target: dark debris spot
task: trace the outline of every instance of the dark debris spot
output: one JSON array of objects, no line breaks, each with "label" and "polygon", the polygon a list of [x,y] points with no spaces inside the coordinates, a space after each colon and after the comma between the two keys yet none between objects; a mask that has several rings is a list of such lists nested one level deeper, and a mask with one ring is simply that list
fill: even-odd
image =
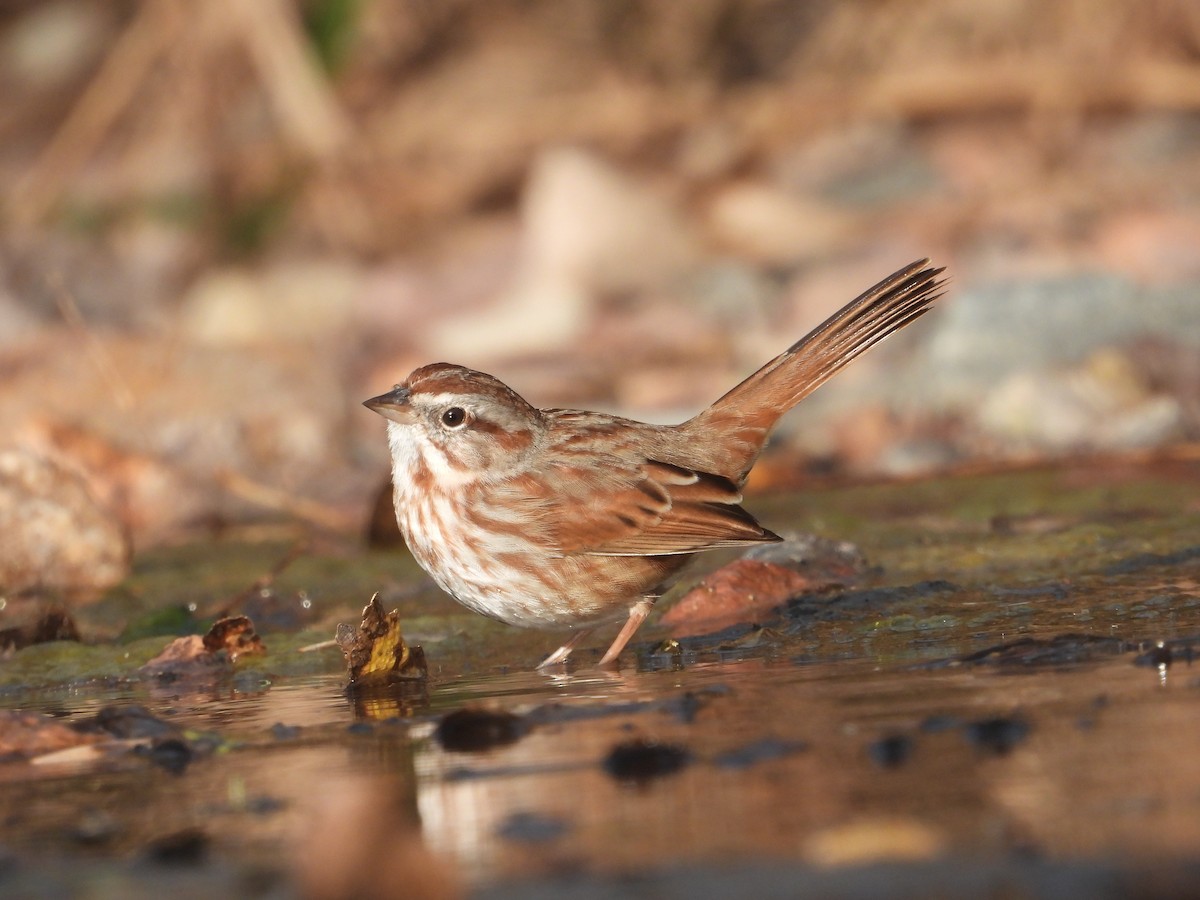
[{"label": "dark debris spot", "polygon": [[719,767],[737,770],[749,768],[760,763],[779,759],[806,751],[809,745],[802,741],[790,741],[773,738],[765,738],[719,754],[712,759],[713,763]]},{"label": "dark debris spot", "polygon": [[525,735],[529,729],[528,723],[520,717],[509,712],[472,708],[467,707],[445,715],[435,730],[435,737],[445,750],[453,752],[476,752],[513,744]]},{"label": "dark debris spot", "polygon": [[188,828],[161,837],[148,844],[145,849],[145,857],[152,862],[167,865],[197,865],[203,862],[207,856],[212,841],[205,831],[199,828]]},{"label": "dark debris spot", "polygon": [[300,734],[302,729],[298,726],[281,723],[275,723],[270,730],[271,735],[274,739],[282,741],[296,739]]},{"label": "dark debris spot", "polygon": [[0,649],[20,649],[32,645],[60,641],[69,641],[78,642],[80,637],[75,621],[69,613],[61,610],[48,610],[36,621],[25,626],[0,629]]},{"label": "dark debris spot", "polygon": [[1190,665],[1196,659],[1196,652],[1194,646],[1189,642],[1169,642],[1159,641],[1149,649],[1137,655],[1133,661],[1135,665],[1155,668],[1168,667],[1177,662],[1185,662]]},{"label": "dark debris spot", "polygon": [[1200,546],[1195,546],[1164,554],[1148,553],[1136,555],[1112,564],[1102,570],[1102,574],[1109,576],[1130,574],[1138,572],[1148,568],[1169,567],[1200,560]]},{"label": "dark debris spot", "polygon": [[642,783],[679,772],[691,762],[691,753],[681,746],[640,739],[636,739],[615,746],[603,760],[603,767],[608,773],[619,780]]},{"label": "dark debris spot", "polygon": [[191,762],[194,756],[193,751],[184,740],[172,737],[154,740],[149,746],[143,745],[135,748],[135,753],[146,757],[153,763],[168,772],[178,775],[183,773]]},{"label": "dark debris spot", "polygon": [[1029,735],[1031,728],[1026,721],[1018,717],[997,716],[967,723],[964,729],[964,735],[971,744],[983,750],[989,751],[997,755],[1005,755]]},{"label": "dark debris spot", "polygon": [[880,612],[900,604],[960,591],[962,587],[945,580],[936,579],[924,581],[911,585],[888,588],[875,588],[837,593],[831,596],[827,594],[806,594],[789,600],[784,607],[784,617],[823,621],[842,618],[848,615],[861,615]]},{"label": "dark debris spot", "polygon": [[531,726],[587,721],[615,716],[632,715],[648,711],[656,706],[653,701],[626,701],[628,702],[586,705],[578,704],[566,704],[555,702],[544,704],[528,712],[525,717],[526,722]]},{"label": "dark debris spot", "polygon": [[867,749],[870,758],[876,765],[886,769],[896,768],[908,761],[912,754],[915,744],[912,738],[906,735],[894,734],[885,736],[869,743]]},{"label": "dark debris spot", "polygon": [[119,704],[102,707],[92,719],[81,721],[77,726],[82,730],[92,730],[96,728],[117,738],[126,739],[172,737],[178,735],[178,728],[173,724],[156,717],[144,707],[136,704]]},{"label": "dark debris spot", "polygon": [[507,817],[497,828],[497,834],[502,838],[516,842],[534,844],[548,843],[561,837],[570,831],[570,824],[565,818],[529,811],[518,811]]},{"label": "dark debris spot", "polygon": [[247,799],[244,806],[245,811],[252,814],[264,816],[274,814],[287,808],[287,802],[280,798],[268,795],[258,795]]},{"label": "dark debris spot", "polygon": [[693,722],[697,713],[707,705],[711,698],[724,696],[730,693],[729,685],[717,684],[694,691],[686,691],[656,700],[644,700],[599,704],[567,704],[555,702],[544,704],[528,712],[524,720],[531,726],[568,723],[657,711],[673,717],[686,724]]},{"label": "dark debris spot", "polygon": [[98,846],[110,843],[122,834],[123,828],[119,820],[107,811],[98,809],[89,809],[83,811],[70,830],[70,835],[73,840],[82,845],[89,846]]},{"label": "dark debris spot", "polygon": [[374,734],[375,728],[370,722],[356,721],[347,726],[346,730],[349,734],[361,736]]},{"label": "dark debris spot", "polygon": [[921,721],[918,727],[920,731],[929,734],[946,732],[957,728],[962,725],[962,721],[959,717],[948,714],[935,714],[927,717]]},{"label": "dark debris spot", "polygon": [[1102,656],[1115,656],[1130,649],[1123,639],[1076,633],[1065,633],[1048,639],[1025,637],[965,654],[921,664],[920,668],[940,668],[960,666],[993,665],[1010,669],[1064,666],[1086,662]]},{"label": "dark debris spot", "polygon": [[1173,660],[1172,649],[1161,642],[1150,650],[1137,655],[1134,660],[1134,665],[1149,667],[1169,667]]},{"label": "dark debris spot", "polygon": [[663,709],[684,724],[692,724],[700,710],[707,706],[707,700],[696,692],[688,691],[672,699],[673,703]]},{"label": "dark debris spot", "polygon": [[1061,582],[1051,582],[1051,583],[1023,586],[994,586],[989,591],[994,597],[1006,599],[1049,598],[1062,601],[1068,599],[1070,592],[1069,586]]}]

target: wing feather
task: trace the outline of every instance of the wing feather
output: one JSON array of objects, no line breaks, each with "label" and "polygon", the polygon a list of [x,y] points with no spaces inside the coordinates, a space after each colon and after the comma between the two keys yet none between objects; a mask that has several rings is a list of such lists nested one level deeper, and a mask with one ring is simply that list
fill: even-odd
[{"label": "wing feather", "polygon": [[779,541],[779,537],[761,526],[740,504],[742,497],[737,487],[723,477],[651,460],[640,465],[628,487],[607,495],[605,502],[582,517],[572,517],[572,525],[560,530],[559,543],[563,553],[610,556],[671,555]]}]

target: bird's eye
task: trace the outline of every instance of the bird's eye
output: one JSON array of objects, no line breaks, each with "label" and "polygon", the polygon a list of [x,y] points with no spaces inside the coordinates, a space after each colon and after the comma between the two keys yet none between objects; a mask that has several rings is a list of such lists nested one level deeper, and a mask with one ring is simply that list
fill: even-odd
[{"label": "bird's eye", "polygon": [[446,409],[441,416],[441,421],[447,428],[459,428],[466,422],[466,413],[464,408],[453,406]]}]

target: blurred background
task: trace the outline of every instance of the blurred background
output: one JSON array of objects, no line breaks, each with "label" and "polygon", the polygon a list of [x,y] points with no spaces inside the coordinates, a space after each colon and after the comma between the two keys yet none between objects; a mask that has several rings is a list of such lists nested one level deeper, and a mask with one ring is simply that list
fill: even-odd
[{"label": "blurred background", "polygon": [[535,404],[601,408],[664,422],[689,416],[875,281],[925,255],[949,269],[951,288],[940,309],[845,372],[789,417],[751,488],[765,490],[831,477],[910,477],[958,468],[1021,465],[1097,454],[1197,460],[1200,435],[1200,6],[1191,0],[688,0],[5,0],[0,18],[0,532],[42,503],[75,535],[107,520],[114,577],[98,564],[56,567],[64,584],[119,578],[121,553],[192,532],[283,515],[341,533],[361,533],[388,470],[382,421],[359,405],[428,361],[448,360],[497,374]]}]

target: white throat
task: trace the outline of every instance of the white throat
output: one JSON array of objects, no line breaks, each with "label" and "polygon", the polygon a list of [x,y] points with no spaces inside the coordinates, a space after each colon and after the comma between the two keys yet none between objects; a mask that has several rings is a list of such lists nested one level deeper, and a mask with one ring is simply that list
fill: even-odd
[{"label": "white throat", "polygon": [[465,486],[478,480],[478,473],[452,466],[441,448],[432,443],[420,428],[389,421],[387,425],[388,443],[392,461],[393,485],[407,495],[411,473],[422,466],[427,468],[439,486],[447,489]]}]

